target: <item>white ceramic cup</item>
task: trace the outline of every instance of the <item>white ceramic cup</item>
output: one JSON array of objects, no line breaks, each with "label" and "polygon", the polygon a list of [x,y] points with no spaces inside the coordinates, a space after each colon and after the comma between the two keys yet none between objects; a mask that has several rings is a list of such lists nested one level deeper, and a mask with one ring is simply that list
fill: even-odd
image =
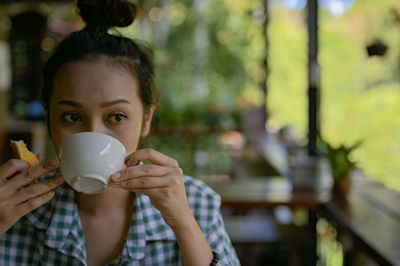
[{"label": "white ceramic cup", "polygon": [[109,186],[110,176],[114,173],[124,168],[125,159],[129,156],[123,144],[116,139],[108,135],[92,132],[82,132],[73,134],[65,138],[61,143],[59,152],[60,166],[60,170],[66,182],[77,191],[88,194],[94,194],[102,191]]}]

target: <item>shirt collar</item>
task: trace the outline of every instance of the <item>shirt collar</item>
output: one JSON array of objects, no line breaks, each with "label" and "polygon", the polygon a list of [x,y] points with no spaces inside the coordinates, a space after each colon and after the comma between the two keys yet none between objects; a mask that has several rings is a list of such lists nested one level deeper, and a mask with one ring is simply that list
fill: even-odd
[{"label": "shirt collar", "polygon": [[[83,230],[81,225],[76,203],[74,190],[65,183],[56,189],[56,196],[51,202],[36,210],[27,215],[27,218],[33,226],[39,229],[46,230],[45,243],[47,246],[58,249],[63,253],[74,256],[83,262],[86,261],[85,243]],[[145,255],[146,241],[168,240],[175,241],[176,239],[172,230],[164,221],[160,213],[152,204],[149,197],[137,193],[134,204],[133,217],[131,226],[127,235],[122,255],[122,260],[138,260],[143,259]]]}]

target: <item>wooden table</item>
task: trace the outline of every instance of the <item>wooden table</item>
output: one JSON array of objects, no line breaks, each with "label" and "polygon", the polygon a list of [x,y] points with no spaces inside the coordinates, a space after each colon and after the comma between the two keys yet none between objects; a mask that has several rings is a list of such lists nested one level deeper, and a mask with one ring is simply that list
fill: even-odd
[{"label": "wooden table", "polygon": [[354,245],[355,249],[347,253],[347,258],[345,255],[345,265],[351,265],[354,253],[360,251],[366,254],[381,265],[400,265],[400,193],[389,189],[381,184],[365,179],[354,180],[352,191],[346,199],[334,198],[330,201],[323,204],[321,210],[320,214],[324,216],[330,220],[339,232],[343,232],[349,234],[354,241]]},{"label": "wooden table", "polygon": [[251,178],[238,181],[228,182],[207,182],[207,184],[217,192],[221,197],[223,206],[231,206],[237,208],[257,208],[272,209],[278,206],[287,206],[291,208],[300,207],[304,207],[308,209],[314,210],[321,206],[321,204],[329,201],[330,197],[330,191],[325,191],[317,193],[313,191],[299,191],[293,190],[291,183],[287,179],[280,177],[266,177],[264,178]]},{"label": "wooden table", "polygon": [[[291,184],[288,180],[281,177],[266,177],[264,178],[250,178],[226,183],[218,182],[207,182],[207,184],[217,192],[221,197],[222,203],[222,207],[229,207],[238,210],[259,208],[258,209],[272,210],[279,206],[286,206],[292,209],[297,208],[304,208],[308,209],[308,226],[309,230],[308,239],[311,243],[311,259],[302,265],[316,265],[317,259],[317,251],[316,247],[317,235],[316,229],[317,217],[316,213],[324,202],[330,201],[330,192],[317,193],[312,191],[294,191]],[[273,232],[266,232],[270,224],[266,220],[261,217],[237,217],[224,217],[227,230],[233,241],[245,241],[249,239],[260,241],[264,238],[277,238],[280,236],[275,236]]]},{"label": "wooden table", "polygon": [[[381,265],[400,265],[400,193],[390,189],[379,183],[366,179],[357,179],[353,181],[353,187],[346,200],[336,197],[331,197],[329,192],[316,193],[309,191],[295,191],[281,179],[269,178],[253,179],[254,178],[230,183],[212,182],[206,183],[222,196],[222,206],[244,209],[254,208],[273,209],[278,206],[287,206],[291,208],[304,207],[309,210],[309,226],[314,230],[312,235],[316,244],[316,234],[315,227],[317,220],[317,216],[325,217],[335,226],[339,233],[343,232],[349,235],[354,242],[356,249],[345,254],[345,265],[351,265],[353,255],[357,252],[363,252]],[[262,226],[265,222],[259,220],[258,224]]]}]

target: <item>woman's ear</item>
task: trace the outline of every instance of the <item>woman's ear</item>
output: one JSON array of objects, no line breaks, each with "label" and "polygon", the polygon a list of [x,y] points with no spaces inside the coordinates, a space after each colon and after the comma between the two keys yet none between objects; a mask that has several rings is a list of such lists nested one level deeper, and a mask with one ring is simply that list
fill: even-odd
[{"label": "woman's ear", "polygon": [[156,106],[153,104],[145,113],[143,119],[143,124],[142,128],[141,137],[145,137],[149,134],[151,126],[151,123],[154,112]]}]

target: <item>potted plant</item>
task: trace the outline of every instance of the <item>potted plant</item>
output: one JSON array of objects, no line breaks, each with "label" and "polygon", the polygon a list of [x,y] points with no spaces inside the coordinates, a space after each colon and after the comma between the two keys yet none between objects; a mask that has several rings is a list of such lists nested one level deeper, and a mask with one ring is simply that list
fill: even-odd
[{"label": "potted plant", "polygon": [[351,188],[352,182],[350,175],[351,171],[357,168],[357,163],[350,158],[350,153],[360,146],[361,142],[361,140],[350,146],[342,145],[335,147],[328,143],[324,142],[326,151],[326,155],[330,164],[332,171],[332,175],[334,180],[333,187],[333,192],[342,196],[346,196]]}]

